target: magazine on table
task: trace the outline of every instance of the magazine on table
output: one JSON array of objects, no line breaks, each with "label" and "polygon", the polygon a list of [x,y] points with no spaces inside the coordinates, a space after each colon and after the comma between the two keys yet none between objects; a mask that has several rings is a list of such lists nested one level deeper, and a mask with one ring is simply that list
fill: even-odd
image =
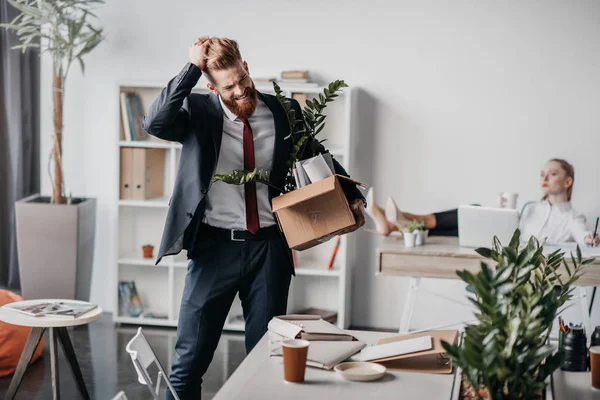
[{"label": "magazine on table", "polygon": [[4,306],[6,308],[16,312],[35,317],[42,317],[46,316],[51,317],[59,317],[76,318],[96,308],[98,306],[93,304],[64,301],[56,302],[43,302],[24,305],[21,305],[9,303]]}]

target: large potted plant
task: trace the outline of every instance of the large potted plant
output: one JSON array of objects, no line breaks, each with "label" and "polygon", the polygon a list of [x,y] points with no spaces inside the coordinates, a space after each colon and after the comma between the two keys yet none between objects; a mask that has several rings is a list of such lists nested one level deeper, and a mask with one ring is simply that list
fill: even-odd
[{"label": "large potted plant", "polygon": [[549,375],[560,366],[563,354],[548,342],[552,326],[566,301],[572,297],[573,286],[587,265],[594,259],[583,260],[578,246],[576,255],[571,255],[569,265],[560,250],[544,255],[543,248],[535,238],[531,237],[524,248],[519,249],[520,231],[516,230],[509,245],[504,248],[496,237],[492,248],[482,248],[475,250],[481,255],[494,261],[496,266],[492,269],[485,263],[481,263],[481,271],[475,274],[462,270],[457,274],[474,289],[475,298],[471,299],[477,310],[476,316],[478,323],[466,327],[461,345],[442,343],[448,354],[462,369],[467,379],[476,390],[480,398],[491,400],[530,399],[539,399],[546,386]]},{"label": "large potted plant", "polygon": [[88,300],[91,282],[95,231],[96,199],[66,196],[62,165],[63,107],[66,77],[73,63],[78,62],[84,73],[83,57],[95,48],[102,40],[102,29],[92,26],[89,20],[95,17],[91,8],[104,0],[6,0],[20,13],[9,23],[0,24],[4,28],[15,33],[19,39],[20,44],[12,47],[24,51],[31,47],[41,47],[41,52],[50,52],[53,62],[53,77],[52,84],[54,132],[48,170],[52,186],[52,196],[34,195],[16,202],[16,214],[17,241],[22,295],[26,298],[62,298]]}]

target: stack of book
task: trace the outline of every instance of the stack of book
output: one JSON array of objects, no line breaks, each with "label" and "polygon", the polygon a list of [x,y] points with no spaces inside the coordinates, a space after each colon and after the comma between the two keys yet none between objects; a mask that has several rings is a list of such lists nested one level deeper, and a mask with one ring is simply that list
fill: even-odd
[{"label": "stack of book", "polygon": [[281,71],[281,78],[279,81],[279,83],[292,85],[296,87],[305,86],[314,87],[318,84],[310,81],[309,71],[305,70],[290,70],[288,71]]},{"label": "stack of book", "polygon": [[282,341],[293,339],[302,339],[310,341],[307,360],[307,365],[328,370],[332,369],[335,365],[360,351],[367,345],[363,342],[358,341],[349,333],[315,315],[287,315],[273,318],[268,325],[269,341],[268,345],[271,357],[282,357]]}]

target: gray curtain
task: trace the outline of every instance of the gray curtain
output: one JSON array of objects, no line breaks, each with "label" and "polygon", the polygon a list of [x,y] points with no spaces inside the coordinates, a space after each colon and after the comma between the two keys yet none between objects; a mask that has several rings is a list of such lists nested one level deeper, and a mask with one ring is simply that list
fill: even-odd
[{"label": "gray curtain", "polygon": [[[15,228],[15,201],[31,194],[39,192],[40,188],[39,143],[39,66],[40,58],[38,49],[28,49],[24,55],[20,50],[9,49],[19,42],[17,37],[0,27],[0,286],[15,290],[20,289]],[[17,11],[4,0],[0,0],[0,22],[9,22],[17,15]]]}]

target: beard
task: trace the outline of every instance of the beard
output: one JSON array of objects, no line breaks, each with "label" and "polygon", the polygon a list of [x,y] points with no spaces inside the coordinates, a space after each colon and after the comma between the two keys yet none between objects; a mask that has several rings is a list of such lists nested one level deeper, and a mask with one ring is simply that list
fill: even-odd
[{"label": "beard", "polygon": [[228,99],[222,98],[223,103],[228,107],[230,111],[243,120],[247,119],[252,116],[256,108],[257,104],[257,94],[254,83],[252,81],[252,86],[247,88],[245,94],[246,98],[242,101],[239,101],[234,98]]}]

